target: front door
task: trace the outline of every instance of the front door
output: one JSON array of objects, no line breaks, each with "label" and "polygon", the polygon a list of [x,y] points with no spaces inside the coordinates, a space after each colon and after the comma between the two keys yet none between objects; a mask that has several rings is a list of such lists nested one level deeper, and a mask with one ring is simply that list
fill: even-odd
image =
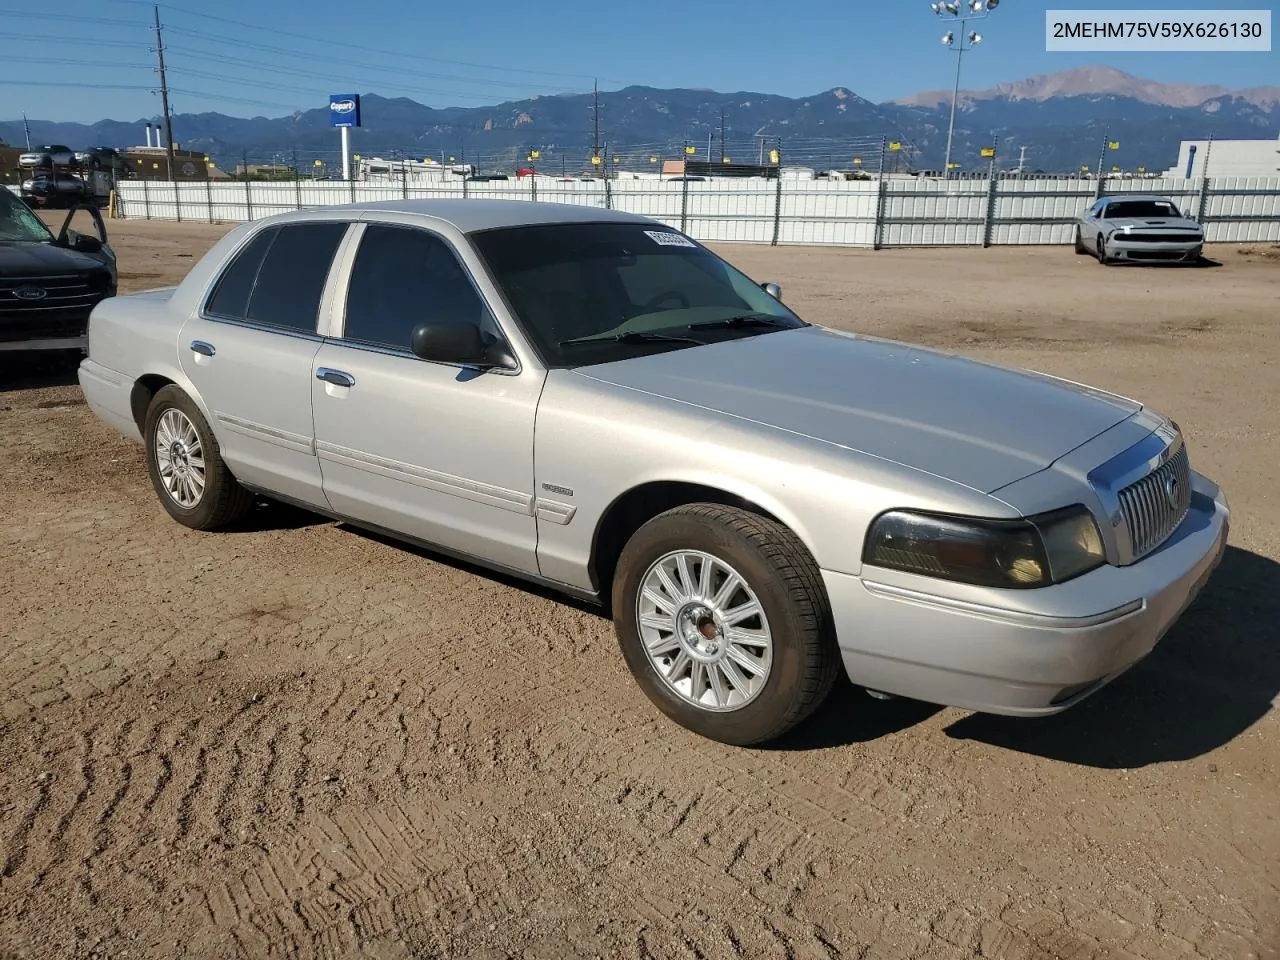
[{"label": "front door", "polygon": [[488,372],[421,360],[410,351],[410,333],[418,324],[432,321],[474,323],[501,337],[501,331],[463,264],[445,237],[424,228],[377,222],[365,224],[354,260],[339,327],[316,353],[312,378],[316,439],[326,497],[336,513],[521,572],[537,572],[533,469],[534,418],[544,375],[536,371]]},{"label": "front door", "polygon": [[205,403],[225,461],[240,481],[320,508],[326,506],[314,443],[311,383],[314,359],[322,341],[317,329],[321,302],[334,255],[349,226],[343,221],[313,221],[286,224],[259,232],[234,256],[199,315],[184,324],[179,343],[183,369]]}]

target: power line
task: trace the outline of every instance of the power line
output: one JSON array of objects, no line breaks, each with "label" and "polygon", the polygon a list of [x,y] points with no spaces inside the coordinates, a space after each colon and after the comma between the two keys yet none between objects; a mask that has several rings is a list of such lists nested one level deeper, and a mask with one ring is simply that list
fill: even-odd
[{"label": "power line", "polygon": [[153,89],[149,86],[141,85],[113,84],[43,80],[12,80],[0,79],[0,86],[60,87],[66,88],[149,91]]},{"label": "power line", "polygon": [[74,38],[65,36],[9,33],[0,33],[0,39],[5,39],[23,42],[30,41],[50,42],[61,46],[74,45],[105,46],[150,49],[150,43],[135,41],[108,40],[97,38]]},{"label": "power line", "polygon": [[[168,45],[166,49],[172,53],[180,53],[184,59],[191,59],[220,64],[235,64],[262,73],[288,75],[336,82],[342,78],[333,72],[324,72],[261,64],[248,59],[221,56],[195,51],[185,46]],[[489,97],[455,91],[403,86],[396,81],[375,80],[367,75],[360,80],[352,82],[396,84],[403,92],[431,96],[448,96],[495,104],[512,102],[511,98]],[[183,72],[195,76],[197,72],[184,67],[171,68],[171,72]],[[238,78],[245,83],[255,83],[260,81]],[[226,74],[218,74],[217,78],[232,78]],[[309,89],[303,92],[314,95],[315,89]],[[272,81],[272,85],[283,89]]]},{"label": "power line", "polygon": [[[316,56],[299,50],[261,43],[174,26],[167,26],[168,32],[205,41],[215,41],[233,44],[237,47],[257,50],[265,53],[303,58],[312,58]],[[392,68],[396,74],[439,80],[459,81],[464,83],[511,89],[527,89],[528,86],[507,81],[472,77],[403,68]],[[346,65],[362,71],[369,69],[367,62],[326,56],[324,60],[326,64]]]},{"label": "power line", "polygon": [[202,91],[189,90],[180,88],[170,88],[170,92],[192,99],[205,100],[219,102],[227,102],[285,110],[292,112],[298,110],[298,105],[278,102],[244,98],[220,94],[212,94]]},{"label": "power line", "polygon": [[292,32],[209,14],[170,4],[163,4],[166,8],[193,16],[234,26],[251,29],[257,32],[274,34],[311,42],[323,43],[351,50],[359,50],[384,56],[393,56],[411,59],[418,62],[427,61],[490,71],[525,74],[535,76],[550,76],[568,78],[584,79],[589,75],[521,68],[499,65],[447,59],[425,56],[416,52],[409,53],[353,44],[347,41]]},{"label": "power line", "polygon": [[80,59],[14,56],[6,54],[4,62],[8,63],[12,62],[35,63],[53,65],[78,66],[100,68],[113,68],[147,70],[152,70],[151,66],[147,64],[131,63],[123,63],[119,61],[90,60]]},{"label": "power line", "polygon": [[[38,17],[38,21],[64,21],[100,25],[113,25],[145,28],[146,24],[142,21],[108,18],[49,13],[40,10]],[[24,17],[31,14],[31,10],[0,8],[0,16]]]}]

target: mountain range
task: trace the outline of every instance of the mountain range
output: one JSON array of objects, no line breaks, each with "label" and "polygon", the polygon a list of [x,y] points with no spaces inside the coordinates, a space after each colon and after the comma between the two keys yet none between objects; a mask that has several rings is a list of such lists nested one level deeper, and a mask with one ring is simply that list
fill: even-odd
[{"label": "mountain range", "polygon": [[[1110,158],[1127,169],[1163,170],[1174,164],[1181,139],[1273,139],[1280,130],[1280,87],[1241,90],[1156,82],[1099,65],[1034,77],[980,91],[962,91],[958,100],[953,158],[965,167],[986,169],[979,150],[996,143],[1001,168],[1016,166],[1023,147],[1028,170],[1071,171],[1097,163],[1103,140],[1119,140],[1122,148]],[[859,154],[874,166],[882,138],[903,143],[895,162],[916,169],[939,169],[944,159],[951,92],[929,92],[878,104],[840,87],[798,99],[769,94],[634,86],[598,94],[600,143],[631,166],[646,166],[649,155],[678,156],[689,143],[703,159],[711,137],[713,158],[725,152],[733,161],[752,161],[771,147],[780,146],[784,163],[848,169]],[[371,92],[362,94],[362,126],[352,131],[351,151],[368,156],[458,157],[491,169],[511,169],[533,148],[541,151],[542,163],[575,171],[589,167],[596,104],[591,94],[545,96],[483,107],[435,109],[407,98],[386,98]],[[219,113],[177,114],[172,118],[174,139],[184,148],[205,152],[226,169],[242,161],[294,163],[310,167],[314,159],[335,160],[338,138],[323,107],[282,117],[237,118]],[[92,145],[128,146],[142,143],[148,117],[128,122],[106,120],[91,124],[30,120],[32,143],[63,143],[76,149]],[[0,122],[0,139],[23,144],[22,121]]]}]

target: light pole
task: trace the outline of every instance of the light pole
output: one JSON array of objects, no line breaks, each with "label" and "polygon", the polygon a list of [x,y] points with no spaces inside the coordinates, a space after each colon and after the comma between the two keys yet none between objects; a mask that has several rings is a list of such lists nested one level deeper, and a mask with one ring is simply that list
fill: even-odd
[{"label": "light pole", "polygon": [[942,43],[957,54],[953,94],[951,103],[944,171],[944,178],[950,178],[952,148],[956,110],[960,85],[961,66],[963,53],[982,43],[982,36],[974,31],[965,32],[969,21],[984,19],[998,7],[1000,0],[935,0],[930,7],[938,17],[948,22],[959,23],[959,44],[956,43],[956,32],[949,30],[942,38]]}]

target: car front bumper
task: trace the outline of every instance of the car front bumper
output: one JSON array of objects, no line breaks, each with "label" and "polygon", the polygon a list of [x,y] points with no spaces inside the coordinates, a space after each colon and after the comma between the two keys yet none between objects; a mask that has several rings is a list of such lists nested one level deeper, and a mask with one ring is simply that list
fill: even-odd
[{"label": "car front bumper", "polygon": [[1114,234],[1107,241],[1108,255],[1116,259],[1127,260],[1197,260],[1203,251],[1204,242],[1202,238],[1184,242],[1146,242],[1127,239],[1124,234]]},{"label": "car front bumper", "polygon": [[1126,567],[1104,566],[1069,583],[1018,593],[1038,595],[1032,606],[1016,610],[970,603],[926,592],[927,579],[914,577],[915,587],[872,579],[879,571],[854,576],[823,570],[846,672],[855,684],[880,692],[988,713],[1021,716],[1058,714],[1087,697],[1145,657],[1197,596],[1224,555],[1229,526],[1229,507],[1220,489],[1194,473],[1192,505],[1186,519],[1163,546],[1137,563]]}]

